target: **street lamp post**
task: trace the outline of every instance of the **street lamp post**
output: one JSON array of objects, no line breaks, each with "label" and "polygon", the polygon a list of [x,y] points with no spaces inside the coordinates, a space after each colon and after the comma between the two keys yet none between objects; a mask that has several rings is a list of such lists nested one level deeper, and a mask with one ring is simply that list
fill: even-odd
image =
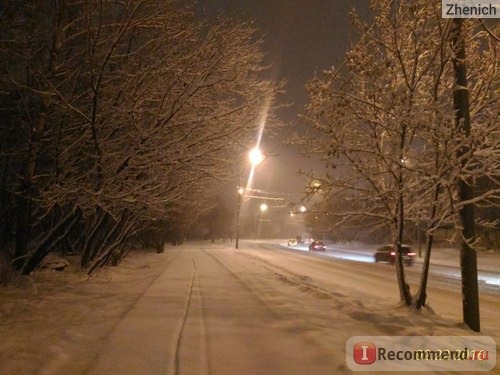
[{"label": "street lamp post", "polygon": [[[240,219],[240,213],[241,207],[245,192],[245,188],[241,187],[241,179],[240,181],[240,185],[238,188],[237,204],[236,217],[236,225],[235,244],[235,248],[239,250],[239,241]],[[255,148],[251,149],[248,155],[249,160],[253,168],[257,167],[264,160],[264,156],[259,148],[255,147]]]},{"label": "street lamp post", "polygon": [[[263,220],[264,222],[264,213],[268,210],[268,206],[265,202],[259,205],[259,211],[256,212],[255,225],[256,223],[255,232],[255,236],[258,240],[260,237],[261,231]],[[259,217],[260,215],[260,219],[256,219]]]},{"label": "street lamp post", "polygon": [[240,248],[239,247],[239,239],[240,219],[240,213],[241,205],[243,197],[245,190],[240,186],[238,189],[237,203],[236,222],[235,246],[236,249]]}]

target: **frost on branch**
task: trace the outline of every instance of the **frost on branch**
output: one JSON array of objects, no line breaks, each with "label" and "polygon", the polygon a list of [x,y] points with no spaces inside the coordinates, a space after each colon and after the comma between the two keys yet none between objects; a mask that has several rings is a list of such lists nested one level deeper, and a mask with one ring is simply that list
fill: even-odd
[{"label": "frost on branch", "polygon": [[[497,47],[473,22],[467,24],[469,80],[472,130],[469,135],[454,126],[453,96],[455,91],[452,62],[455,55],[448,43],[450,24],[439,16],[438,4],[422,1],[412,2],[372,1],[372,6],[376,14],[374,25],[363,25],[358,18],[356,24],[361,34],[360,41],[348,51],[341,71],[327,71],[322,78],[316,78],[307,85],[309,100],[304,117],[310,129],[308,134],[296,137],[293,141],[321,155],[327,165],[336,165],[335,172],[322,177],[330,193],[324,205],[331,208],[332,225],[339,227],[344,237],[348,225],[357,233],[362,226],[375,233],[392,233],[392,243],[399,244],[408,240],[412,233],[423,231],[426,238],[426,263],[429,257],[435,231],[445,226],[459,226],[457,212],[465,204],[473,202],[485,217],[495,217],[487,208],[498,206],[499,153],[498,122],[498,95],[495,84],[498,80]],[[472,181],[477,192],[472,202],[458,201],[456,185],[459,180]],[[402,264],[397,268],[401,297],[407,304],[414,298],[407,292]],[[424,305],[426,277],[424,277],[415,299]]]},{"label": "frost on branch", "polygon": [[[0,221],[1,251],[9,255],[15,267],[25,273],[31,272],[45,255],[55,249],[81,254],[81,266],[88,270],[108,264],[117,264],[127,251],[131,239],[139,237],[141,230],[161,222],[181,240],[192,222],[213,204],[213,191],[224,181],[233,179],[242,145],[251,140],[263,106],[269,108],[268,129],[272,129],[274,100],[279,85],[263,78],[263,53],[252,24],[223,21],[211,27],[198,24],[188,8],[179,7],[178,1],[147,1],[118,3],[104,2],[100,8],[78,1],[69,3],[25,2],[21,5],[6,6],[2,18],[0,50],[5,58],[0,65],[0,97],[3,122],[0,129],[2,183],[0,192],[2,215],[13,219]],[[51,233],[50,242],[46,241],[47,233]]]}]

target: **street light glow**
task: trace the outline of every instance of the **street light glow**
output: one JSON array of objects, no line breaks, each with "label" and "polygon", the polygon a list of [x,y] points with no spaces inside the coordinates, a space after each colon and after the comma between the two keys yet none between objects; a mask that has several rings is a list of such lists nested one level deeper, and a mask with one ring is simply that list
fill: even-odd
[{"label": "street light glow", "polygon": [[305,213],[306,211],[307,210],[305,206],[301,206],[300,208],[300,212]]},{"label": "street light glow", "polygon": [[311,181],[309,185],[312,190],[316,191],[320,189],[322,184],[320,180],[315,179]]},{"label": "street light glow", "polygon": [[[256,168],[264,161],[264,156],[259,148],[260,138],[262,134],[260,131],[257,146],[250,150],[248,154],[249,161],[251,162],[251,166],[247,182],[246,187],[239,186],[238,189],[237,210],[236,219],[236,235],[235,248],[238,249],[239,247],[239,238],[240,218],[240,214],[241,204],[245,196],[245,192],[251,189],[252,185],[253,178]],[[267,205],[263,204],[259,207],[262,213],[268,209]],[[264,125],[262,124],[262,130]]]},{"label": "street light glow", "polygon": [[249,153],[249,159],[252,165],[252,166],[256,166],[260,164],[263,161],[264,157],[261,151],[258,147],[254,147],[256,148],[251,149]]}]

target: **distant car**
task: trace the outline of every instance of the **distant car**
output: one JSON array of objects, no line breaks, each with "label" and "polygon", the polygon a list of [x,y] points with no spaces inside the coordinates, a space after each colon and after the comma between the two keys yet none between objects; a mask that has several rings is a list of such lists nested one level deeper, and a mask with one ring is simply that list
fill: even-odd
[{"label": "distant car", "polygon": [[288,242],[288,246],[296,246],[298,242],[297,241],[296,239],[289,239]]},{"label": "distant car", "polygon": [[[374,257],[376,262],[388,262],[392,264],[395,264],[396,255],[396,251],[394,245],[385,245],[375,251]],[[409,266],[413,265],[414,258],[416,254],[412,251],[410,247],[406,245],[401,246],[403,264],[404,263]]]},{"label": "distant car", "polygon": [[309,246],[309,251],[326,251],[326,246],[323,242],[317,241],[312,241]]},{"label": "distant car", "polygon": [[295,239],[298,244],[304,244],[305,242],[305,241],[302,235],[299,235],[298,237],[297,235]]}]

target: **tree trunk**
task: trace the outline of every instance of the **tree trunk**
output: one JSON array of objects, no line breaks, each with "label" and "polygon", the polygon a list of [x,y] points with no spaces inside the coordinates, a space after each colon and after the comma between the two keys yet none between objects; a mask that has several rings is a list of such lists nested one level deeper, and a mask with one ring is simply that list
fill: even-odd
[{"label": "tree trunk", "polygon": [[31,206],[33,190],[33,181],[36,171],[37,163],[40,147],[40,138],[45,128],[46,122],[46,106],[42,103],[37,119],[34,125],[31,129],[29,148],[22,176],[21,186],[22,186],[20,195],[18,196],[15,240],[14,265],[15,269],[21,269],[24,264],[24,258],[27,254],[28,243],[31,237]]},{"label": "tree trunk", "polygon": [[[31,210],[30,207],[30,203],[28,199],[23,197],[18,197],[17,202],[16,216],[15,233],[15,237],[14,256],[13,265],[15,269],[20,270],[24,263],[28,245],[28,239],[30,235],[28,229],[30,220],[29,219],[30,214]],[[32,193],[30,191],[29,195]]]},{"label": "tree trunk", "polygon": [[1,161],[0,190],[0,252],[5,250],[11,240],[12,221],[6,219],[11,215],[12,209],[11,195],[7,189],[8,179],[9,160],[5,157],[1,157]]},{"label": "tree trunk", "polygon": [[[475,239],[475,226],[474,209],[472,204],[466,204],[461,207],[459,214],[462,227],[461,232],[460,264],[461,268],[462,286],[463,318],[468,327],[475,331],[480,332],[480,320],[476,252],[471,246]],[[463,19],[454,18],[452,22],[451,35],[451,42],[454,53],[453,68],[455,81],[453,94],[455,114],[455,126],[459,133],[466,137],[470,136],[471,125],[469,107],[469,95],[467,85],[466,55],[464,35],[462,31]],[[469,201],[473,195],[470,182],[463,178],[458,179],[458,202]],[[470,152],[469,148],[464,141],[463,145],[457,152],[457,158],[461,159]]]},{"label": "tree trunk", "polygon": [[395,245],[396,253],[395,261],[396,265],[396,270],[398,283],[400,294],[401,301],[404,301],[406,305],[411,305],[412,300],[411,297],[409,285],[407,284],[405,279],[404,268],[402,260],[401,250],[401,246],[403,242],[404,224],[404,212],[403,210],[404,206],[403,197],[401,193],[399,193],[398,204],[397,231],[397,236]]},{"label": "tree trunk", "polygon": [[95,220],[92,226],[89,234],[84,245],[81,261],[81,267],[86,268],[90,263],[93,250],[92,250],[95,245],[96,239],[99,234],[101,228],[106,225],[108,214],[103,210],[99,207],[97,207]]},{"label": "tree trunk", "polygon": [[[105,257],[109,252],[109,248],[113,249],[116,242],[120,240],[125,230],[124,227],[126,227],[129,220],[129,215],[127,210],[124,210],[120,218],[114,225],[108,233],[104,238],[93,250],[89,259],[90,263],[90,268],[89,275],[97,266],[105,264]],[[100,264],[99,262],[103,261],[104,258],[104,263]]]},{"label": "tree trunk", "polygon": [[[115,241],[102,251],[96,259],[93,259],[93,263],[90,268],[88,272],[89,276],[96,268],[106,265],[111,259],[113,255],[114,250],[128,240],[128,235],[133,228],[133,224],[127,225],[128,220],[129,222],[128,216],[124,213],[119,221],[114,228],[112,232],[118,232],[118,235],[115,239]],[[119,254],[116,255],[119,257]]]},{"label": "tree trunk", "polygon": [[107,226],[105,228],[107,233],[99,242],[95,243],[94,247],[91,250],[89,255],[88,262],[89,265],[93,263],[95,258],[100,256],[100,255],[106,247],[107,243],[111,240],[117,231],[120,226],[123,219],[123,215],[122,218],[115,222],[115,223],[112,228],[108,229]]},{"label": "tree trunk", "polygon": [[439,195],[440,186],[437,182],[434,192],[433,201],[429,220],[431,224],[429,227],[430,231],[426,237],[426,245],[423,265],[419,288],[419,289],[415,298],[415,306],[418,310],[423,306],[425,306],[427,294],[426,293],[426,289],[430,264],[430,259],[433,242],[433,234],[434,226],[436,225],[435,221],[437,210],[437,202]]},{"label": "tree trunk", "polygon": [[[22,273],[25,275],[29,275],[40,263],[56,244],[68,234],[74,224],[78,222],[79,216],[79,211],[72,210],[61,218],[58,222],[43,239],[34,251],[22,269]],[[65,231],[61,233],[61,231],[66,227]]]},{"label": "tree trunk", "polygon": [[422,306],[425,306],[427,294],[426,293],[426,289],[428,278],[429,269],[431,252],[433,241],[433,234],[429,234],[427,237],[426,244],[424,259],[421,277],[420,282],[419,289],[415,298],[415,305],[416,309],[421,309]]}]

